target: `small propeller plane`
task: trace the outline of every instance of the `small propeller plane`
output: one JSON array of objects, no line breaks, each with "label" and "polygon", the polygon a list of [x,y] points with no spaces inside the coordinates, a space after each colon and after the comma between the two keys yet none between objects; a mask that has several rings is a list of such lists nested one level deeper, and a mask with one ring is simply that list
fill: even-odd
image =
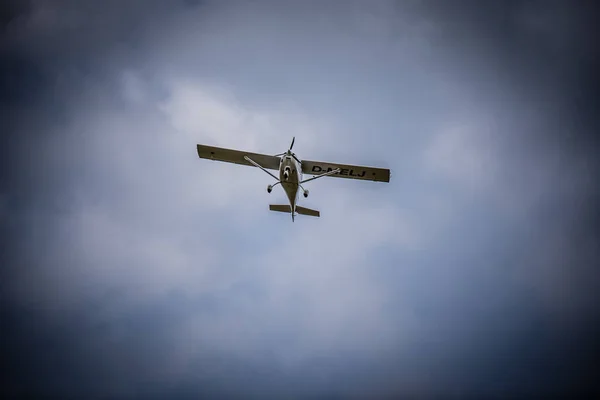
[{"label": "small propeller plane", "polygon": [[[267,192],[271,193],[276,185],[281,184],[289,200],[289,204],[269,206],[271,211],[291,213],[292,222],[296,214],[319,217],[321,212],[297,205],[299,193],[299,189],[302,189],[304,197],[308,198],[309,192],[302,185],[308,182],[327,176],[383,182],[390,182],[390,170],[386,169],[362,166],[339,164],[306,160],[299,160],[292,151],[295,139],[294,137],[289,148],[286,152],[274,155],[251,153],[242,151],[197,144],[197,153],[200,158],[257,167],[275,179],[276,183],[267,185]],[[279,170],[279,178],[273,174],[268,170]],[[313,177],[302,180],[302,174],[314,175]]]}]

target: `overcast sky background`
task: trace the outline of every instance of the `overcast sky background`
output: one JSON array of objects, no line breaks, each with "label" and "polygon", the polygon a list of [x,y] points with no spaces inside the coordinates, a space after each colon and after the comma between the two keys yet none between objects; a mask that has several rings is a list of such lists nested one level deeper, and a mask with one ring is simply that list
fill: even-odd
[{"label": "overcast sky background", "polygon": [[[475,1],[307,1],[38,1],[3,2],[0,71],[2,137],[0,293],[3,392],[120,397],[275,397],[284,396],[343,398],[521,395],[598,390],[597,340],[599,321],[597,137],[598,132],[596,14],[594,2],[532,1],[479,2]],[[258,169],[198,160],[195,145],[201,143],[270,154],[286,151],[293,136],[299,158],[387,167],[393,171],[390,184],[324,178],[307,185],[312,194],[300,204],[321,210],[320,220],[268,212],[268,204],[286,203],[282,189],[265,192],[272,180]]]}]

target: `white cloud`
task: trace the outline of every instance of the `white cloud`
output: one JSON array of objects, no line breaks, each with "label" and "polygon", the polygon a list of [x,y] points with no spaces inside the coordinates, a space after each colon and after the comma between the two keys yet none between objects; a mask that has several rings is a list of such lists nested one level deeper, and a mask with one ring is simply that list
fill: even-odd
[{"label": "white cloud", "polygon": [[232,89],[196,80],[179,78],[168,82],[169,97],[160,106],[160,110],[168,116],[170,122],[175,129],[190,138],[207,142],[214,145],[268,153],[277,153],[287,149],[293,136],[297,136],[300,143],[304,146],[312,144],[323,130],[319,120],[310,119],[293,105],[278,106],[268,110],[260,109],[244,104],[236,98]]},{"label": "white cloud", "polygon": [[[401,215],[386,198],[364,191],[354,182],[346,182],[349,186],[318,184],[306,206],[320,208],[323,216],[320,220],[299,217],[294,225],[286,217],[282,226],[276,217],[265,212],[267,202],[277,203],[275,195],[259,198],[248,195],[260,180],[260,170],[242,169],[219,188],[218,180],[231,175],[235,166],[210,164],[211,177],[203,180],[204,191],[222,190],[219,196],[228,207],[236,206],[225,199],[240,199],[240,191],[255,213],[254,223],[261,224],[267,218],[274,227],[264,230],[258,226],[238,225],[238,229],[249,229],[248,234],[261,233],[269,240],[256,256],[250,256],[243,261],[252,268],[232,279],[240,281],[260,282],[266,297],[262,301],[231,311],[222,311],[217,320],[200,315],[187,322],[182,340],[183,352],[190,351],[190,346],[202,352],[201,343],[210,343],[224,352],[246,354],[268,344],[264,339],[282,326],[292,326],[302,340],[277,349],[282,353],[282,361],[294,366],[318,352],[339,349],[370,352],[376,347],[387,348],[394,339],[393,329],[387,322],[382,307],[386,294],[380,290],[378,281],[369,279],[373,266],[369,264],[368,253],[387,243],[412,248],[417,245],[414,229],[416,220],[411,221],[407,214]],[[167,100],[161,107],[174,127],[188,137],[201,142],[253,151],[278,150],[277,142],[287,146],[290,133],[296,134],[296,147],[309,148],[321,143],[318,134],[323,129],[315,119],[309,126],[307,117],[289,108],[272,112],[256,110],[244,105],[222,89],[189,81],[182,81],[174,84]],[[329,141],[339,140],[344,133],[330,131]],[[376,343],[372,343],[372,336],[385,331]],[[310,205],[316,193],[319,205]],[[259,179],[247,179],[252,172]],[[359,342],[367,346],[362,350],[357,347]],[[359,186],[373,183],[358,182]]]},{"label": "white cloud", "polygon": [[[394,328],[383,309],[387,294],[372,275],[369,254],[383,245],[399,245],[408,249],[417,247],[416,221],[390,203],[388,196],[364,188],[372,182],[334,181],[316,184],[305,206],[322,209],[322,219],[299,218],[294,225],[288,217],[268,212],[267,204],[283,201],[283,193],[266,194],[265,185],[272,180],[257,169],[199,160],[194,149],[197,142],[265,152],[285,150],[292,136],[296,135],[296,148],[309,149],[322,144],[319,134],[332,128],[291,107],[257,109],[237,100],[233,93],[217,85],[188,80],[167,83],[168,95],[161,103],[148,97],[153,91],[140,75],[129,70],[120,81],[120,94],[135,110],[119,109],[117,104],[82,111],[70,127],[75,133],[84,125],[90,134],[84,138],[86,170],[93,171],[94,180],[82,184],[77,207],[72,208],[69,215],[54,222],[58,232],[48,245],[58,249],[60,240],[69,244],[69,254],[57,250],[46,255],[42,270],[21,276],[21,298],[41,301],[48,310],[76,310],[84,299],[98,299],[117,289],[124,309],[148,304],[175,290],[190,297],[209,296],[224,307],[217,315],[198,311],[172,328],[180,348],[173,350],[171,367],[185,369],[188,362],[209,350],[249,356],[258,348],[274,347],[281,355],[281,361],[292,367],[319,353],[341,350],[366,354],[387,349],[396,341]],[[236,284],[254,286],[263,296],[245,304],[243,296],[231,292]],[[330,141],[339,140],[345,132],[328,131]],[[293,329],[295,338],[278,333],[282,329]],[[91,319],[103,320],[112,316],[100,313]],[[280,344],[266,338],[276,336]]]},{"label": "white cloud", "polygon": [[424,163],[430,172],[439,175],[462,188],[473,190],[489,189],[490,185],[496,181],[498,169],[497,155],[494,153],[492,137],[489,129],[484,125],[470,122],[450,125],[433,136],[432,141],[426,149],[424,155]]},{"label": "white cloud", "polygon": [[[185,323],[182,329],[180,362],[185,362],[207,346],[236,354],[248,354],[258,347],[267,346],[264,337],[274,333],[280,326],[292,326],[303,339],[299,342],[281,348],[282,360],[292,366],[319,352],[341,349],[360,351],[357,343],[364,341],[367,352],[378,346],[386,349],[394,339],[394,333],[381,307],[387,295],[379,289],[380,282],[369,279],[373,266],[369,264],[368,253],[385,244],[399,245],[408,249],[417,247],[416,222],[405,212],[401,214],[389,201],[373,192],[363,192],[356,182],[345,182],[349,186],[319,184],[312,193],[311,202],[316,193],[318,206],[306,205],[322,209],[321,220],[300,219],[293,226],[286,217],[283,225],[276,222],[275,229],[284,229],[283,234],[238,220],[235,208],[240,200],[246,202],[245,211],[253,215],[253,224],[259,224],[267,218],[271,224],[279,219],[265,211],[267,203],[277,203],[277,194],[266,196],[261,185],[261,170],[208,162],[205,169],[211,172],[186,189],[196,201],[194,214],[200,219],[216,207],[228,208],[236,230],[247,229],[248,236],[259,232],[269,239],[255,257],[250,255],[243,260],[251,269],[230,271],[228,282],[260,282],[266,297],[260,302],[219,313],[218,319],[200,314]],[[280,151],[276,144],[288,145],[288,135],[293,132],[297,139],[297,147],[309,148],[319,141],[318,133],[324,129],[316,119],[309,126],[307,117],[292,109],[258,110],[243,104],[225,89],[188,80],[170,83],[169,97],[159,106],[175,130],[184,135],[182,140],[189,144],[196,142],[257,151]],[[377,332],[387,332],[375,343],[367,344]],[[335,140],[344,132],[330,132],[330,140]],[[204,198],[193,196],[196,190],[205,194]],[[203,160],[194,160],[199,169]],[[212,294],[220,293],[216,285]],[[222,263],[212,267],[223,268]]]}]

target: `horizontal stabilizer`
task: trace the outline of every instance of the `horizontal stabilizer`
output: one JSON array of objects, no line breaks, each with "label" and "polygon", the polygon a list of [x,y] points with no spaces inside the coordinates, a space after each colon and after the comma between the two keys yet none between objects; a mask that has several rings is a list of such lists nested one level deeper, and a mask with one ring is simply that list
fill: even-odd
[{"label": "horizontal stabilizer", "polygon": [[320,217],[320,211],[307,208],[305,208],[300,206],[296,206],[296,210],[298,214],[303,215],[311,216],[316,217]]},{"label": "horizontal stabilizer", "polygon": [[272,211],[280,212],[291,213],[291,209],[290,205],[269,205],[269,209]]}]

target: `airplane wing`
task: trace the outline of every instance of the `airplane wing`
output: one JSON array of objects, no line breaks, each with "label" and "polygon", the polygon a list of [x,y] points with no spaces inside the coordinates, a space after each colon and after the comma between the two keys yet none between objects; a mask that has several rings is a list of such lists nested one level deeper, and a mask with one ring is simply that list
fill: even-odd
[{"label": "airplane wing", "polygon": [[306,160],[302,160],[301,165],[303,174],[318,175],[340,168],[340,172],[329,176],[353,179],[386,182],[390,182],[390,170],[386,169],[362,166],[340,164]]},{"label": "airplane wing", "polygon": [[254,166],[243,157],[246,156],[254,161],[264,168],[268,169],[277,170],[279,169],[280,162],[280,158],[275,156],[241,151],[204,145],[197,144],[197,151],[200,158],[225,162],[250,166]]}]

